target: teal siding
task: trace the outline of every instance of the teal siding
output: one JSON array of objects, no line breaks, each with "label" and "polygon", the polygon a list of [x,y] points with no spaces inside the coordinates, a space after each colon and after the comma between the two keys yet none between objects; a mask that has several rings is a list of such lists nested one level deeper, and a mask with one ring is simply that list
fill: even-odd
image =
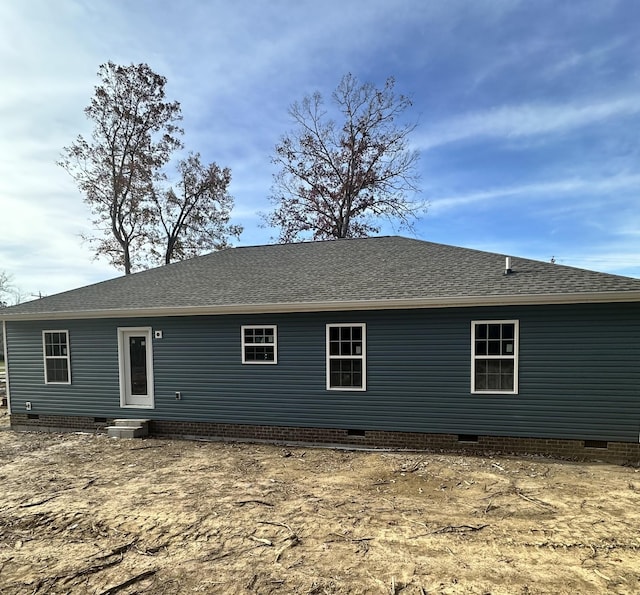
[{"label": "teal siding", "polygon": [[[331,313],[39,322],[7,322],[12,410],[24,413],[24,401],[32,401],[32,413],[105,417],[145,417],[160,419],[466,434],[637,441],[640,429],[640,304],[448,309]],[[520,321],[519,395],[471,395],[470,390],[470,321],[482,319],[516,319]],[[163,332],[163,339],[154,340],[155,409],[147,411],[119,408],[117,327],[150,326]],[[325,324],[333,322],[367,323],[367,392],[329,391],[325,389]],[[44,385],[41,333],[42,329],[68,329],[70,333],[72,386]],[[239,328],[244,324],[274,324],[278,325],[278,365],[242,365]],[[182,401],[175,400],[175,391],[182,391]]]}]

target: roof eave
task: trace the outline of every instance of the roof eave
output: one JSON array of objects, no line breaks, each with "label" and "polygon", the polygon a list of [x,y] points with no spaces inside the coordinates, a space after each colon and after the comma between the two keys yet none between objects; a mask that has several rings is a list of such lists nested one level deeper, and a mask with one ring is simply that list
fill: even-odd
[{"label": "roof eave", "polygon": [[534,305],[590,304],[609,303],[640,302],[640,291],[611,291],[587,293],[497,295],[426,298],[392,299],[384,300],[360,300],[241,304],[199,306],[88,310],[6,314],[0,313],[0,320],[13,321],[78,319],[123,318],[248,314],[266,314],[308,312],[405,309]]}]

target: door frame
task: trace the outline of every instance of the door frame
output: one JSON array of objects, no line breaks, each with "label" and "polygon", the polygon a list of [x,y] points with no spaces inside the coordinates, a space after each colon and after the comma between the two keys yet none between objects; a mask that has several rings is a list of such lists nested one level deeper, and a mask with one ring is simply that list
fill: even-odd
[{"label": "door frame", "polygon": [[[153,332],[151,327],[118,327],[118,352],[119,374],[120,396],[120,408],[151,409],[155,408],[154,399],[153,360]],[[132,333],[140,335],[145,335],[147,348],[146,353],[147,389],[147,395],[138,395],[138,397],[146,398],[146,402],[142,404],[132,404],[127,402],[130,397],[127,380],[127,362],[129,358],[129,344],[126,338]]]}]

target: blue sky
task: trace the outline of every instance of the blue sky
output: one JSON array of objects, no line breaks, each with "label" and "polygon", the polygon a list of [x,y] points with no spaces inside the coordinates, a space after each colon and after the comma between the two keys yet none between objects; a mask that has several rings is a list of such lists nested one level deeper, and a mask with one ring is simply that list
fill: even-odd
[{"label": "blue sky", "polygon": [[[90,232],[89,214],[69,175],[55,164],[63,147],[91,129],[82,112],[93,92],[98,65],[109,60],[123,64],[145,62],[168,79],[167,96],[182,103],[186,146],[233,172],[231,191],[237,201],[233,221],[245,226],[239,245],[268,244],[275,231],[260,227],[259,211],[265,211],[274,170],[269,158],[280,135],[291,127],[286,110],[291,103],[318,89],[327,99],[345,72],[381,86],[389,75],[395,76],[397,90],[414,98],[411,116],[419,122],[411,141],[420,152],[421,197],[430,203],[429,211],[417,224],[417,238],[538,259],[640,278],[640,3],[635,0],[386,0],[264,1],[66,0],[6,0],[0,4],[0,269],[9,272],[23,292],[50,294],[119,275],[119,271],[92,259],[91,249],[80,241],[80,234]],[[387,225],[383,233],[397,232]]]}]

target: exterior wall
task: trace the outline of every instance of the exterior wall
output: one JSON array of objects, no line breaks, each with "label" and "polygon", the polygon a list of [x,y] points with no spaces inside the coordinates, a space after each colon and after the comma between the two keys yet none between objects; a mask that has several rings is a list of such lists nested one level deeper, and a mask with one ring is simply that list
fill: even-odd
[{"label": "exterior wall", "polygon": [[[179,422],[433,434],[583,440],[638,443],[640,423],[640,304],[592,305],[448,309],[263,315],[57,321],[51,322],[6,322],[12,414],[26,414],[25,402],[32,402],[32,415],[71,416],[109,418],[142,417],[164,423]],[[470,393],[471,348],[470,343],[471,320],[520,320],[519,395],[483,395]],[[121,409],[118,376],[117,327],[146,326],[163,331],[163,338],[154,340],[155,410]],[[325,323],[363,323],[367,324],[367,391],[326,391],[325,364]],[[72,376],[72,385],[44,385],[42,329],[69,329]],[[240,327],[251,324],[278,325],[278,365],[242,365]],[[175,391],[182,392],[182,400],[175,400]]]}]

